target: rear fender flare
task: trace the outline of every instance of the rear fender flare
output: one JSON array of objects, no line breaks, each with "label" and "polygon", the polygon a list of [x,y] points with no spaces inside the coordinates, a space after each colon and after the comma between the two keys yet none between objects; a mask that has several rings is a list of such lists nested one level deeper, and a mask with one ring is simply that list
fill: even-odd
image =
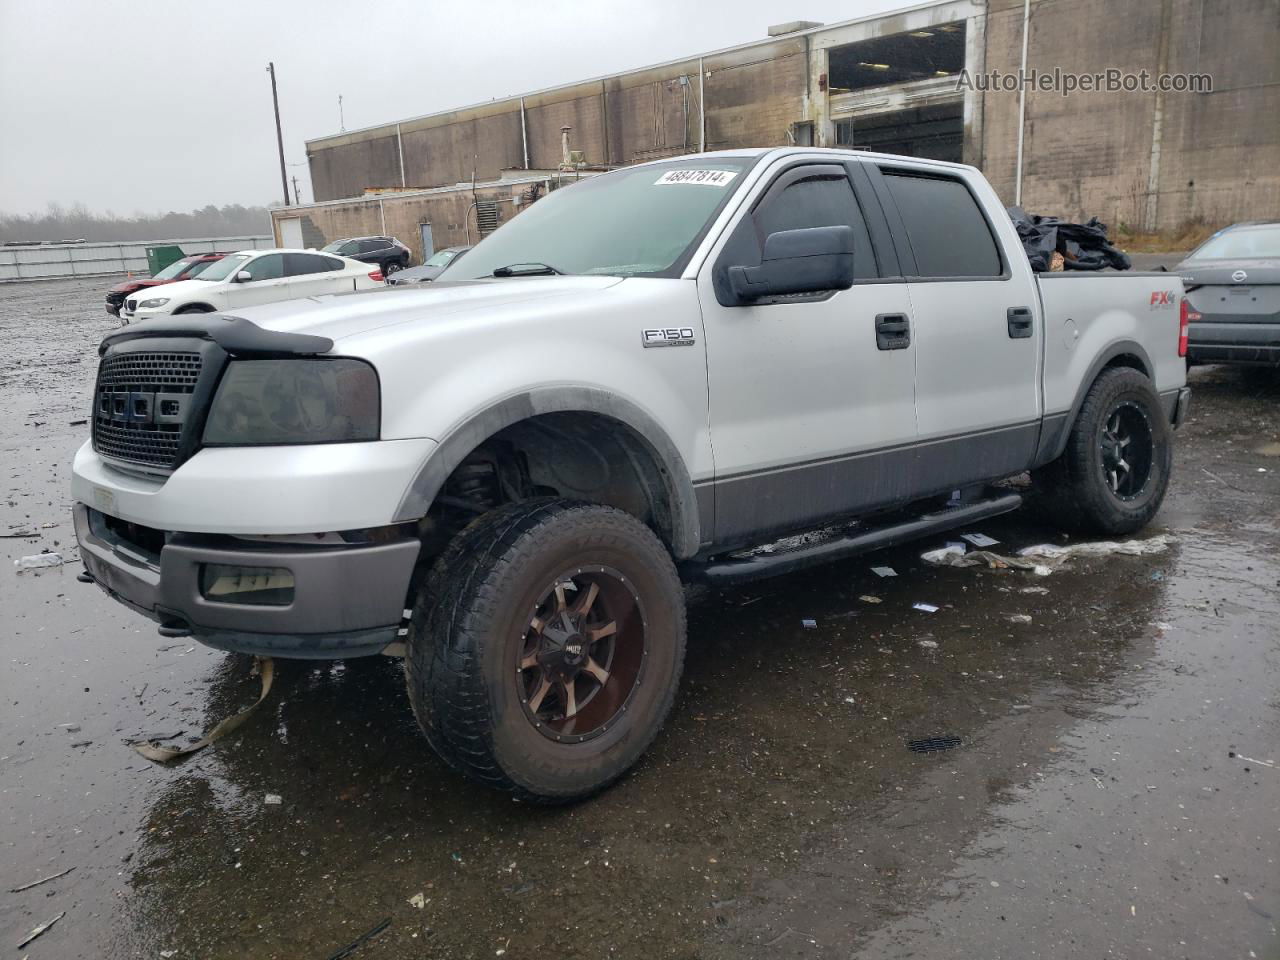
[{"label": "rear fender flare", "polygon": [[1106,367],[1120,356],[1133,356],[1139,361],[1142,373],[1150,379],[1155,368],[1145,349],[1137,341],[1125,340],[1112,343],[1095,358],[1078,388],[1069,411],[1064,414],[1046,415],[1043,420],[1033,469],[1054,461],[1064,452],[1072,428],[1087,395],[1097,378]]}]

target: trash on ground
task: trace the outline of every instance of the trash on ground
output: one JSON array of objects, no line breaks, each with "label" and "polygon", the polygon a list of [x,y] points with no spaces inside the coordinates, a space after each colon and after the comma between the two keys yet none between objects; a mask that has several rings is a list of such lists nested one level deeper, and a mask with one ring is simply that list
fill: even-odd
[{"label": "trash on ground", "polygon": [[984,548],[998,544],[1000,541],[980,533],[974,533],[970,534],[961,534],[962,539],[967,541],[977,548]]},{"label": "trash on ground", "polygon": [[21,571],[25,570],[57,567],[67,562],[60,553],[52,552],[44,553],[22,557],[14,561],[14,565]]},{"label": "trash on ground", "polygon": [[963,543],[959,544],[949,543],[942,547],[928,552],[932,555],[940,556],[947,555],[964,556],[967,550],[967,546]]},{"label": "trash on ground", "polygon": [[10,892],[16,893],[24,891],[62,877],[73,871],[76,867],[72,866],[58,873],[39,879],[18,887],[11,888]]},{"label": "trash on ground", "polygon": [[877,566],[870,569],[878,576],[883,578],[888,577],[896,577],[897,575],[896,571],[891,567],[885,566]]},{"label": "trash on ground", "polygon": [[348,945],[329,955],[328,960],[341,960],[351,955],[364,944],[384,931],[392,922],[392,917],[386,917],[373,927]]},{"label": "trash on ground", "polygon": [[81,726],[76,723],[65,723],[57,725],[62,729],[69,733],[79,732],[81,730]]},{"label": "trash on ground", "polygon": [[1044,595],[1049,593],[1049,589],[1041,586],[1029,586],[1027,587],[1020,588],[1018,592],[1025,594],[1029,594]]},{"label": "trash on ground", "polygon": [[162,746],[154,742],[146,742],[134,744],[135,750],[148,759],[161,763],[167,763],[203,749],[237,728],[245,722],[265,699],[270,691],[273,679],[274,667],[272,658],[255,658],[255,667],[261,678],[261,689],[258,699],[251,705],[241,712],[223,720],[194,743],[184,747],[174,747]]},{"label": "trash on ground", "polygon": [[1025,614],[1011,614],[1006,617],[1010,622],[1017,623],[1032,623],[1032,616]]},{"label": "trash on ground", "polygon": [[65,916],[65,910],[45,923],[34,928],[22,941],[17,944],[17,949],[20,949],[33,941],[44,933]]},{"label": "trash on ground", "polygon": [[940,608],[937,606],[930,604],[921,602],[913,603],[913,608],[919,610],[930,613],[937,612]]},{"label": "trash on ground", "polygon": [[265,794],[264,803],[268,805],[282,805],[282,795],[273,794]]},{"label": "trash on ground", "polygon": [[907,745],[911,751],[919,753],[928,753],[946,751],[959,746],[962,742],[961,737],[950,735],[941,736],[910,740]]},{"label": "trash on ground", "polygon": [[423,892],[419,892],[409,899],[407,902],[412,906],[419,909],[423,909],[427,901]]},{"label": "trash on ground", "polygon": [[802,628],[807,629],[816,629],[817,625],[817,620],[805,618],[801,620]]},{"label": "trash on ground", "polygon": [[918,641],[919,646],[926,649],[937,649],[939,645],[937,641],[930,639],[923,639]]},{"label": "trash on ground", "polygon": [[859,599],[864,602],[874,604],[878,604],[882,602],[882,599],[873,595],[866,594],[860,596]]},{"label": "trash on ground", "polygon": [[984,551],[972,551],[960,557],[944,549],[929,551],[921,555],[921,559],[930,564],[946,566],[969,567],[985,564],[989,569],[1016,569],[1030,571],[1045,577],[1068,560],[1077,557],[1099,557],[1113,555],[1145,556],[1164,552],[1178,538],[1169,534],[1162,534],[1144,540],[1087,542],[1062,546],[1050,544],[1041,544],[1021,549],[1013,556]]}]

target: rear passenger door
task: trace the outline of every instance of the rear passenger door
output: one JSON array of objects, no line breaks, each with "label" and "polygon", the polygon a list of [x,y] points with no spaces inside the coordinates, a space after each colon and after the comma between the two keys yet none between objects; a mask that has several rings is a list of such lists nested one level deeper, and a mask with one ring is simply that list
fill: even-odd
[{"label": "rear passenger door", "polygon": [[921,496],[1017,472],[1031,465],[1038,436],[1040,415],[1039,370],[1042,337],[1036,291],[1030,271],[1008,263],[976,192],[981,190],[989,203],[998,203],[988,184],[961,171],[951,172],[894,164],[871,164],[871,171],[889,216],[907,280],[913,319],[916,384],[916,416],[920,441],[916,458],[917,492]]},{"label": "rear passenger door", "polygon": [[354,286],[353,278],[341,276],[346,264],[337,258],[317,253],[290,253],[286,256],[286,270],[289,276],[290,298],[313,296],[352,290]]},{"label": "rear passenger door", "polygon": [[[698,276],[708,362],[710,434],[716,463],[713,486],[716,543],[722,547],[749,542],[906,497],[911,487],[912,444],[915,440],[914,377],[908,298],[879,205],[861,164],[791,158],[779,162],[752,190],[737,218],[711,251]],[[855,283],[851,288],[736,305],[726,293],[728,267],[759,265],[764,239],[777,231],[837,225],[853,227]]]}]

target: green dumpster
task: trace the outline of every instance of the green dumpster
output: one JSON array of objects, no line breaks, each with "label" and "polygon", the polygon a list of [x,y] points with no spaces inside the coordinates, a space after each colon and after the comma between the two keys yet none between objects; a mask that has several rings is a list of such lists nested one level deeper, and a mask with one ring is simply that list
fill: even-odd
[{"label": "green dumpster", "polygon": [[149,272],[153,276],[171,264],[182,258],[184,254],[181,248],[176,245],[159,245],[145,247]]}]

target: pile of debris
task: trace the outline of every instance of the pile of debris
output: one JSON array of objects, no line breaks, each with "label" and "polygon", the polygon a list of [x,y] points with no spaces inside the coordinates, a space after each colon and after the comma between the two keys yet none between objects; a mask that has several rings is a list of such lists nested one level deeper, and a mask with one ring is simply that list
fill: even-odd
[{"label": "pile of debris", "polygon": [[1106,226],[1095,217],[1083,224],[1065,222],[1056,217],[1029,215],[1021,207],[1013,206],[1006,209],[1016,228],[1034,272],[1054,272],[1064,270],[1100,270],[1106,268],[1129,270],[1131,265],[1129,257],[1109,243]]}]

